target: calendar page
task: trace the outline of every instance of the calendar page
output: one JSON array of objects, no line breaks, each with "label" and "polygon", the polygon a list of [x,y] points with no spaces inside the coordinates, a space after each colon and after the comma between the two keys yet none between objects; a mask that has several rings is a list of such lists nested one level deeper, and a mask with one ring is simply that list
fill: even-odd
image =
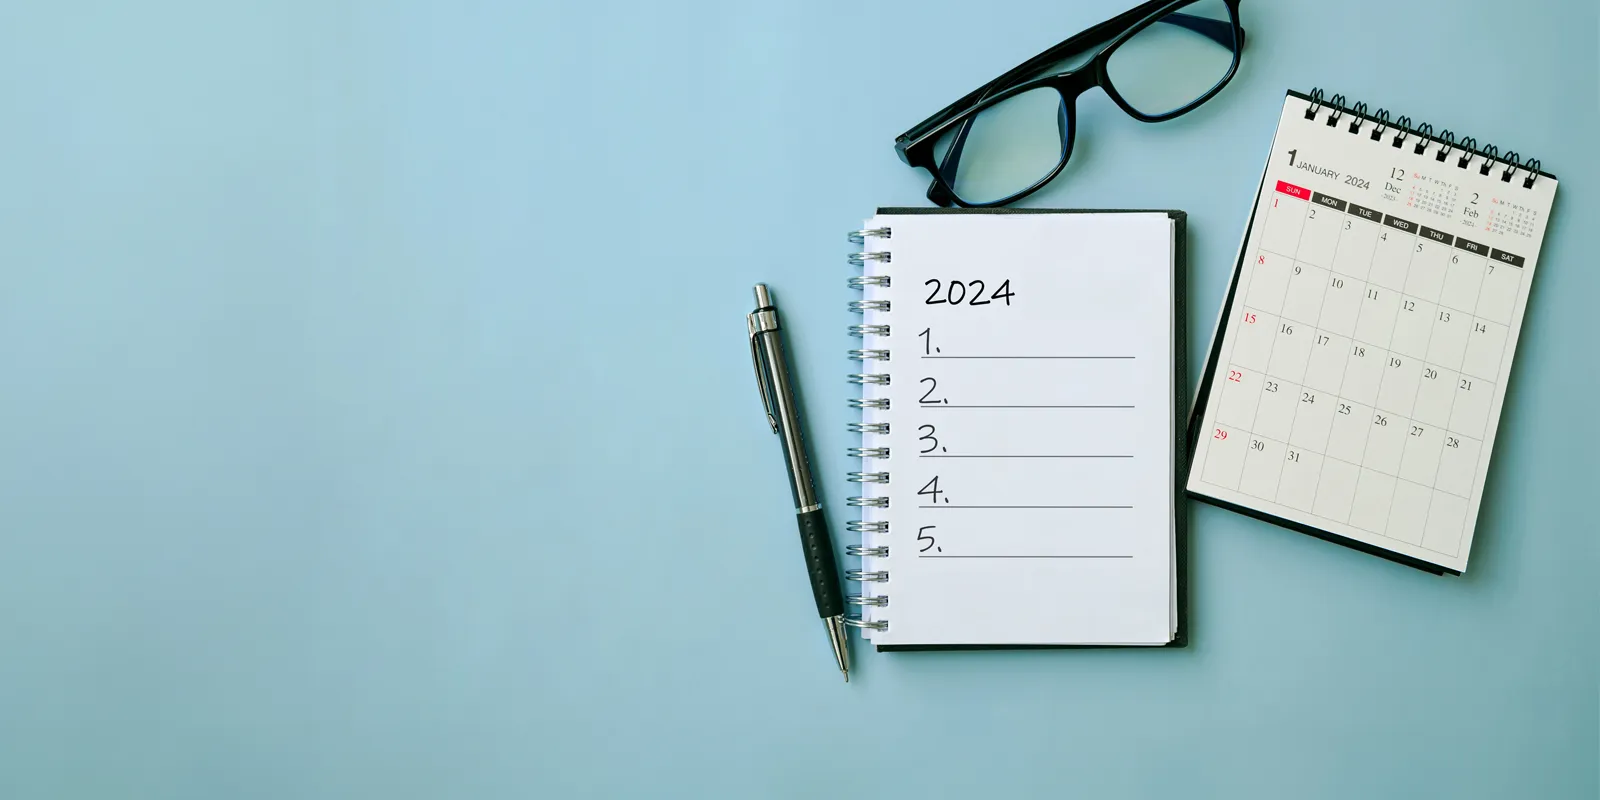
[{"label": "calendar page", "polygon": [[1459,574],[1467,562],[1516,343],[1557,181],[1548,176],[1508,167],[1506,163],[1389,126],[1374,140],[1381,123],[1290,94],[1284,107],[1198,398],[1196,440],[1188,487],[1191,493],[1324,535],[1330,534]]}]

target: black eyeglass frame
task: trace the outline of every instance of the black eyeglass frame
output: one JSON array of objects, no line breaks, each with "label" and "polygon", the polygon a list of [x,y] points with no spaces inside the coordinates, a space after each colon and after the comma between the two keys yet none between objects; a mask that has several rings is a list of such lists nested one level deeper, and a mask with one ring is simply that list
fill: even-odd
[{"label": "black eyeglass frame", "polygon": [[[1151,0],[1072,36],[973,91],[895,138],[895,150],[900,159],[910,166],[927,170],[933,179],[926,196],[940,207],[956,206],[982,208],[1001,206],[1028,196],[1055,178],[1070,160],[1077,124],[1071,124],[1077,97],[1098,85],[1125,112],[1141,122],[1161,122],[1184,115],[1216,95],[1236,74],[1244,49],[1245,33],[1239,21],[1239,0],[1222,0],[1229,10],[1228,31],[1232,36],[1233,59],[1226,74],[1203,95],[1178,109],[1154,116],[1136,110],[1119,94],[1109,77],[1107,65],[1112,54],[1123,43],[1152,24],[1199,0]],[[1036,183],[1012,195],[995,201],[972,203],[962,200],[943,176],[946,169],[955,175],[964,141],[978,112],[1014,96],[1041,87],[1053,88],[1061,95],[1065,138],[1059,163]],[[1031,79],[1025,78],[1057,62],[1084,52],[1095,46],[1101,46],[1089,62],[1077,68]],[[940,166],[933,151],[939,139],[953,126],[961,125]],[[1194,22],[1223,22],[1193,16]]]}]

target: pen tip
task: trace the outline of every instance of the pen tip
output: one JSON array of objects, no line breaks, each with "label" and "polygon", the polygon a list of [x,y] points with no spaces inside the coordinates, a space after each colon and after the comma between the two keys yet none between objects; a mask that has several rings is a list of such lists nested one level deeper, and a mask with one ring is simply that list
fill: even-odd
[{"label": "pen tip", "polygon": [[849,674],[847,670],[843,671],[844,682],[849,683]]}]

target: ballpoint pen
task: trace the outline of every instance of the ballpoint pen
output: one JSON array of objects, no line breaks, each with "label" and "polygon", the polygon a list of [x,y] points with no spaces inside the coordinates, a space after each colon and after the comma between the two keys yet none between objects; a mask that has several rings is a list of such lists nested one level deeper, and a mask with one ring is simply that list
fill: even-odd
[{"label": "ballpoint pen", "polygon": [[803,551],[818,611],[825,625],[838,666],[848,683],[849,660],[847,631],[844,619],[844,605],[835,557],[824,514],[812,480],[796,403],[781,341],[778,313],[765,283],[754,287],[757,308],[747,316],[752,357],[764,408],[772,431],[780,436],[791,482]]}]

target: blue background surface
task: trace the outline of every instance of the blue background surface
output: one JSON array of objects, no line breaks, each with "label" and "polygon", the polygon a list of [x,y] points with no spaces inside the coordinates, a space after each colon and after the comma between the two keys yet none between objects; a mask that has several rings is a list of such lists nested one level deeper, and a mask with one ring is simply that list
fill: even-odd
[{"label": "blue background surface", "polygon": [[1082,101],[1078,145],[1068,172],[1029,205],[1182,208],[1190,213],[1191,358],[1206,346],[1285,89],[1322,86],[1538,157],[1563,180],[1536,282],[1468,576],[1440,579],[1206,506],[1192,508],[1192,646],[1185,650],[876,654],[857,647],[857,678],[841,685],[806,590],[777,444],[762,422],[743,335],[751,283],[769,281],[783,304],[832,522],[842,533],[848,387],[845,234],[878,205],[921,205],[924,180],[893,158],[893,135],[1016,62],[1132,3],[1027,1],[980,13],[971,3],[205,3],[11,3],[0,12],[0,797],[381,797],[1110,795],[1592,797],[1597,796],[1596,342],[1600,15],[1594,3],[1243,2],[1250,44],[1238,78],[1204,109],[1169,124],[1137,124],[1098,93]]}]

